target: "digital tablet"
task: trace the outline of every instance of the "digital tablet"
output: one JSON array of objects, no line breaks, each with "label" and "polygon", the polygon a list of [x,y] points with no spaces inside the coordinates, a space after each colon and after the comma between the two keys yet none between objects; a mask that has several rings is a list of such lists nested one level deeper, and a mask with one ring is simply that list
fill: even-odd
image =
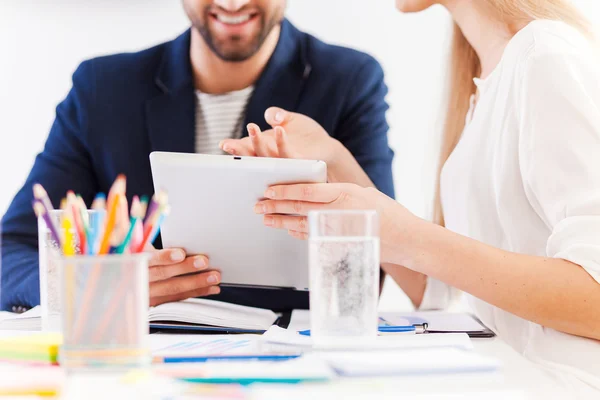
[{"label": "digital tablet", "polygon": [[262,199],[265,191],[271,185],[278,184],[326,182],[327,172],[326,164],[321,161],[208,155],[181,153],[152,152],[150,158],[155,191],[164,190],[168,193],[171,212],[161,226],[162,243],[164,248],[182,248],[190,255],[206,254],[212,267],[221,271],[223,285],[262,287],[292,288],[298,290],[308,290],[308,246],[306,242],[290,237],[286,231],[266,227],[263,223],[263,216],[255,214],[253,210],[256,202]]}]

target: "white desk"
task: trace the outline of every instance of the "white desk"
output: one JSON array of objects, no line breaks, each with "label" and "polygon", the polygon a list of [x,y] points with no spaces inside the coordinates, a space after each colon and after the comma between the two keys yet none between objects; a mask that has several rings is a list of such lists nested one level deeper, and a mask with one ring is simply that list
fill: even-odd
[{"label": "white desk", "polygon": [[[411,399],[475,399],[479,400],[502,399],[548,399],[557,398],[558,387],[549,377],[498,338],[491,339],[474,339],[473,342],[476,352],[499,359],[503,366],[500,372],[490,373],[413,376],[405,376],[389,378],[343,379],[327,384],[303,385],[288,385],[276,386],[270,385],[254,386],[250,394],[252,399],[319,399],[323,398],[356,399],[363,398],[398,399],[401,394]],[[0,337],[28,333],[12,331],[0,331]]]}]

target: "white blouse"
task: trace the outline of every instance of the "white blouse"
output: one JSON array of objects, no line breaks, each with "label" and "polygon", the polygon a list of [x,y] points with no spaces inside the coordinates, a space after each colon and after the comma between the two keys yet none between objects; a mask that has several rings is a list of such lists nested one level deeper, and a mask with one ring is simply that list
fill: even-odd
[{"label": "white blouse", "polygon": [[[600,58],[596,57],[596,48],[577,30],[561,22],[539,20],[531,23],[515,35],[506,48],[500,64],[486,80],[475,79],[479,92],[479,97],[458,145],[443,168],[441,180],[441,195],[447,229],[511,252],[565,259],[581,266],[600,284]],[[600,342],[559,332],[525,320],[469,295],[469,302],[478,317],[516,350],[549,371],[574,394],[600,396],[600,351]],[[440,281],[430,280],[423,303],[424,307],[437,308],[445,306],[453,291]]]}]

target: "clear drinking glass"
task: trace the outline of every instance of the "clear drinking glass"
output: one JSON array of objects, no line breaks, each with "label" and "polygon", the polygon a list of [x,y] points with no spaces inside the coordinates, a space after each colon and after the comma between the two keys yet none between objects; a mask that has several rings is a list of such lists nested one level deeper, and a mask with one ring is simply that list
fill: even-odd
[{"label": "clear drinking glass", "polygon": [[100,256],[84,256],[60,257],[54,260],[59,265],[63,311],[62,315],[63,341],[59,356],[60,364],[68,370],[83,370],[92,368],[123,369],[144,367],[150,365],[150,355],[147,341],[149,332],[148,317],[149,300],[148,287],[148,254],[111,254]]},{"label": "clear drinking glass", "polygon": [[378,318],[377,310],[379,289],[380,250],[378,214],[371,210],[359,211],[316,211],[309,213],[309,258],[311,329],[311,336],[316,347],[360,347],[362,342],[374,340],[377,336]]}]

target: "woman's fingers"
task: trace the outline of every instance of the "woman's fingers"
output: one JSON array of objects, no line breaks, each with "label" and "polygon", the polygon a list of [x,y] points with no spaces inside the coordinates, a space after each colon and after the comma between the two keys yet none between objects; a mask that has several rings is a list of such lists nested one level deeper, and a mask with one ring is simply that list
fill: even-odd
[{"label": "woman's fingers", "polygon": [[263,220],[264,225],[270,227],[278,229],[284,229],[289,231],[300,232],[304,233],[308,232],[308,226],[307,217],[303,216],[274,215],[266,215]]},{"label": "woman's fingers", "polygon": [[279,158],[294,158],[287,138],[287,134],[283,127],[278,126],[274,128],[275,134],[275,141],[277,146],[278,154]]},{"label": "woman's fingers", "polygon": [[221,141],[219,145],[220,149],[229,154],[236,156],[246,156],[255,157],[256,155],[252,143],[248,137],[243,139],[228,139]]},{"label": "woman's fingers", "polygon": [[254,208],[255,213],[260,214],[281,214],[305,216],[311,211],[323,208],[323,205],[319,203],[313,203],[296,200],[264,200],[257,203]]},{"label": "woman's fingers", "polygon": [[276,156],[269,151],[268,145],[265,140],[263,140],[261,133],[260,127],[255,124],[251,123],[247,125],[247,130],[256,156],[261,157],[272,157]]},{"label": "woman's fingers", "polygon": [[274,200],[295,200],[314,203],[332,203],[344,197],[349,189],[353,186],[349,184],[338,184],[322,183],[320,184],[307,184],[285,185],[279,185],[273,186],[267,189],[264,195],[267,199]]},{"label": "woman's fingers", "polygon": [[308,238],[308,233],[304,232],[301,232],[292,230],[288,230],[288,234],[293,237],[297,239],[303,240],[307,240]]},{"label": "woman's fingers", "polygon": [[273,127],[283,125],[292,122],[295,114],[287,111],[283,109],[276,107],[269,107],[265,112],[265,119],[267,123]]}]

